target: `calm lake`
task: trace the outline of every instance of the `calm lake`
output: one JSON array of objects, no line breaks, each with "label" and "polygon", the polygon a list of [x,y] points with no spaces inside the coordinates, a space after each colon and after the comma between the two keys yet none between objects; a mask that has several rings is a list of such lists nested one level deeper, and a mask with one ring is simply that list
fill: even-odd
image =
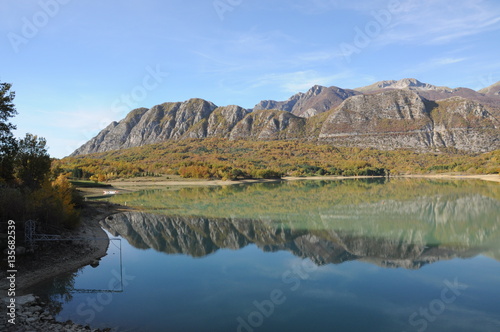
[{"label": "calm lake", "polygon": [[95,268],[89,266],[57,278],[38,289],[38,294],[50,300],[58,318],[98,327],[111,327],[118,331],[396,331],[500,331],[500,184],[479,181],[395,180],[378,180],[302,181],[208,187],[150,190],[115,196],[110,201],[140,207],[140,211],[117,214],[102,221],[102,226],[112,239],[107,254]]}]

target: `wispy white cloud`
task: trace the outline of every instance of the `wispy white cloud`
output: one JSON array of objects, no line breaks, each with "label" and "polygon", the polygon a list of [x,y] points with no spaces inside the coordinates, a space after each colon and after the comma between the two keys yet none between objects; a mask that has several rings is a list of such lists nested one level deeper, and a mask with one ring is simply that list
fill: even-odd
[{"label": "wispy white cloud", "polygon": [[342,52],[337,49],[332,49],[328,48],[321,49],[317,51],[306,52],[302,53],[298,53],[290,57],[287,61],[289,64],[298,66],[303,67],[308,65],[312,65],[330,63],[335,60],[341,59],[345,56]]},{"label": "wispy white cloud", "polygon": [[408,75],[415,75],[423,72],[427,72],[433,70],[446,66],[457,64],[467,60],[467,58],[463,57],[458,58],[456,57],[440,57],[438,58],[433,58],[412,66],[403,72],[403,74]]},{"label": "wispy white cloud", "polygon": [[452,64],[461,62],[467,59],[465,58],[440,58],[438,59],[434,59],[430,61],[432,61],[434,65],[438,66]]},{"label": "wispy white cloud", "polygon": [[381,24],[378,20],[382,16],[384,20],[389,19],[381,27],[381,32],[371,39],[371,43],[381,46],[396,44],[444,44],[456,41],[466,37],[490,31],[500,30],[500,2],[488,0],[463,0],[459,1],[441,0],[423,0],[419,1],[405,0],[377,0],[373,1],[365,0],[350,2],[331,0],[303,0],[298,7],[309,13],[322,13],[326,11],[344,10],[351,11],[366,17],[365,25],[358,23],[357,27],[362,31],[374,24]]},{"label": "wispy white cloud", "polygon": [[403,43],[432,44],[443,44],[456,41],[462,38],[490,31],[500,30],[500,8],[499,3],[495,2],[482,0],[462,1],[434,0],[425,0],[421,1],[402,1],[398,11],[393,14],[391,24],[377,41],[382,44]]},{"label": "wispy white cloud", "polygon": [[321,14],[327,11],[333,11],[343,9],[347,9],[359,11],[368,11],[378,9],[384,6],[387,6],[388,0],[353,1],[333,0],[302,0],[302,1],[293,2],[293,6],[302,13],[311,14]]},{"label": "wispy white cloud", "polygon": [[257,80],[253,85],[253,87],[265,86],[269,85],[270,86],[278,87],[283,91],[292,93],[296,93],[300,91],[306,91],[315,85],[321,85],[326,86],[335,85],[335,82],[346,78],[350,75],[346,72],[330,75],[325,75],[313,70],[309,70],[305,71],[300,71],[276,74],[276,73],[264,75]]},{"label": "wispy white cloud", "polygon": [[248,31],[236,31],[226,32],[216,37],[198,37],[199,43],[195,46],[191,52],[197,56],[202,68],[203,72],[218,74],[233,74],[246,71],[257,72],[260,70],[274,68],[278,65],[283,65],[283,62],[292,57],[287,54],[288,45],[294,45],[299,42],[294,37],[279,30],[261,31],[253,28]]}]

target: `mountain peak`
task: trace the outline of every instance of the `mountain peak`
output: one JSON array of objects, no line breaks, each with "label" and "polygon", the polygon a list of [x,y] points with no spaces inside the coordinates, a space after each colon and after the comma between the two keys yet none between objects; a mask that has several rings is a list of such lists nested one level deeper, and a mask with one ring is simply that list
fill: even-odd
[{"label": "mountain peak", "polygon": [[316,95],[322,92],[326,87],[319,85],[315,85],[310,89],[309,88],[308,93],[312,93],[312,94]]},{"label": "mountain peak", "polygon": [[407,89],[421,91],[442,91],[451,92],[452,89],[445,87],[440,87],[430,84],[422,82],[414,78],[406,78],[395,81],[397,80],[380,81],[368,86],[357,88],[355,90],[360,92],[367,93],[378,91],[384,89]]},{"label": "mountain peak", "polygon": [[405,78],[396,82],[393,86],[396,87],[406,88],[413,87],[424,87],[431,86],[433,85],[423,83],[416,79],[412,78]]},{"label": "mountain peak", "polygon": [[285,101],[278,101],[266,100],[262,101],[254,107],[254,110],[275,109],[289,112],[297,116],[307,118],[330,110],[336,107],[349,97],[360,94],[361,93],[353,90],[339,88],[335,86],[327,87],[319,85],[315,85],[305,93],[300,92],[294,95]]},{"label": "mountain peak", "polygon": [[485,88],[478,91],[480,93],[484,94],[488,96],[500,96],[500,81],[497,82]]}]

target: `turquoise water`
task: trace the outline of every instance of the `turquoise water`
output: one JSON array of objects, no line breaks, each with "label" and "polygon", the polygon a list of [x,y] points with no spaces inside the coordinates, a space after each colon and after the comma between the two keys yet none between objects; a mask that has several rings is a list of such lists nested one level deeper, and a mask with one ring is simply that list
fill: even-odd
[{"label": "turquoise water", "polygon": [[377,181],[306,181],[173,190],[151,190],[113,197],[118,202],[140,206],[142,211],[122,213],[103,220],[102,225],[111,237],[122,241],[111,241],[108,254],[96,268],[86,267],[77,272],[62,276],[39,288],[39,295],[50,296],[58,318],[98,327],[111,327],[117,331],[455,331],[499,331],[500,325],[500,185],[485,182],[409,180]]}]

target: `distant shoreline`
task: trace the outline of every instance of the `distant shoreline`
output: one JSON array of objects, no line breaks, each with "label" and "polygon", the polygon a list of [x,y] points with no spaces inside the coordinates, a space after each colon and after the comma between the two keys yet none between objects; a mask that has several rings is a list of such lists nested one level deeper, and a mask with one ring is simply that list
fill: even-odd
[{"label": "distant shoreline", "polygon": [[[386,178],[382,176],[351,176],[347,177],[339,176],[324,176],[292,177],[290,176],[279,179],[247,179],[230,181],[218,180],[194,179],[186,179],[176,178],[172,179],[152,178],[138,178],[115,180],[106,183],[110,185],[105,191],[118,191],[118,194],[122,192],[131,192],[154,188],[175,187],[173,188],[184,187],[215,186],[224,186],[241,184],[266,183],[307,180],[319,181],[326,180],[372,179]],[[500,183],[500,174],[480,174],[476,175],[464,174],[415,174],[413,175],[399,175],[391,176],[392,179],[411,178],[433,179],[454,180],[480,180]],[[103,188],[87,188],[79,187],[78,189],[84,196],[93,197],[103,195]]]},{"label": "distant shoreline", "polygon": [[[424,175],[399,175],[389,177],[391,178],[417,178],[440,179],[462,180],[475,179],[496,182],[500,182],[500,175],[498,174],[467,175],[436,174],[428,175],[422,174]],[[372,178],[385,178],[381,176],[355,176],[351,177],[327,176],[321,176],[319,177],[285,177],[282,179],[286,181],[303,180],[320,180],[324,179],[329,180],[355,179]]]},{"label": "distant shoreline", "polygon": [[[119,181],[110,181],[109,184],[116,188],[135,186],[219,186],[236,184],[255,183],[277,182],[282,181],[315,180],[336,180],[361,179],[386,178],[382,176],[319,176],[297,177],[288,176],[280,179],[249,179],[229,181],[219,180],[198,180],[194,179],[178,180],[161,180],[141,181],[135,180],[141,178]],[[417,175],[399,175],[389,177],[391,178],[418,178],[441,179],[461,180],[474,179],[496,182],[500,182],[500,174],[489,174],[469,175],[465,174],[461,175],[439,174],[427,174]]]},{"label": "distant shoreline", "polygon": [[434,174],[432,175],[411,175],[397,176],[395,177],[408,178],[419,178],[440,179],[463,180],[468,180],[473,179],[494,182],[500,182],[500,174],[490,174],[468,175],[460,175],[438,174]]}]

